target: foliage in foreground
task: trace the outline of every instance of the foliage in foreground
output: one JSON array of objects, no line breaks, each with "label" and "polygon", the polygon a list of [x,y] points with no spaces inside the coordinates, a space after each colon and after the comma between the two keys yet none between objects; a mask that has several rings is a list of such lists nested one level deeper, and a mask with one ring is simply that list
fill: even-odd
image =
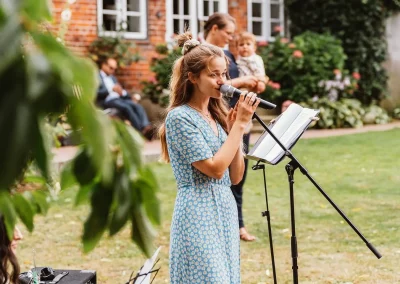
[{"label": "foliage in foreground", "polygon": [[[83,143],[79,154],[62,172],[61,188],[68,188],[77,183],[80,187],[76,203],[90,201],[92,210],[84,225],[83,239],[84,250],[88,251],[94,248],[106,230],[112,235],[118,232],[128,221],[132,225],[132,238],[146,254],[150,254],[153,235],[152,224],[159,224],[159,212],[158,203],[155,193],[158,188],[153,175],[149,168],[143,165],[140,153],[141,138],[139,134],[121,122],[112,121],[95,108],[93,102],[98,84],[96,70],[92,62],[75,56],[50,34],[41,32],[40,25],[44,20],[50,20],[51,16],[49,1],[43,0],[15,0],[0,3],[0,84],[2,88],[2,94],[0,98],[0,132],[2,136],[0,143],[0,213],[4,216],[8,235],[11,237],[18,216],[30,232],[34,227],[33,217],[37,213],[45,213],[48,205],[47,188],[46,184],[54,185],[51,175],[50,152],[51,147],[45,129],[45,119],[50,115],[59,115],[65,112],[69,122],[75,131],[80,131]],[[22,180],[26,169],[31,163],[40,170],[41,177],[27,177],[24,181],[37,183],[36,190],[22,192],[16,181]]]}]

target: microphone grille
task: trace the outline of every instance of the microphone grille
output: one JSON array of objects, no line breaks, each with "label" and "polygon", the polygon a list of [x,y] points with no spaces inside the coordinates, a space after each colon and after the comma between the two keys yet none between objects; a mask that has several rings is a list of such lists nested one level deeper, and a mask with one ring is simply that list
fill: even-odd
[{"label": "microphone grille", "polygon": [[231,87],[232,86],[223,84],[222,86],[221,84],[220,91],[221,93],[227,96],[232,96]]}]

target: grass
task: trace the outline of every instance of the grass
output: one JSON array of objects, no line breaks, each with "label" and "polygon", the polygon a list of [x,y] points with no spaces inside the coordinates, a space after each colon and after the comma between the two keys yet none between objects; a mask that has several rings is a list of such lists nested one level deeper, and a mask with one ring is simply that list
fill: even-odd
[{"label": "grass", "polygon": [[[300,283],[400,283],[400,277],[400,230],[399,154],[400,128],[379,133],[373,132],[346,136],[304,140],[299,141],[292,152],[331,198],[360,230],[363,235],[382,253],[383,258],[379,260],[368,249],[363,242],[312,184],[297,170],[295,174],[295,192],[296,224],[299,256],[298,261]],[[82,253],[80,239],[83,222],[88,213],[87,206],[73,207],[73,191],[64,191],[45,217],[35,217],[35,231],[31,234],[26,232],[18,253],[23,272],[33,265],[32,249],[36,249],[36,265],[41,266],[50,266],[57,269],[92,269],[97,271],[99,283],[125,283],[131,271],[140,268],[145,258],[130,240],[128,227],[114,238],[104,238],[94,251],[86,255]],[[241,274],[243,283],[273,283],[266,219],[259,214],[266,209],[261,171],[250,171],[245,185],[244,214],[247,229],[258,237],[257,241],[252,243],[241,243]],[[284,160],[276,166],[266,166],[269,206],[271,215],[278,283],[292,283],[290,244],[290,225],[289,192]],[[168,262],[169,230],[176,192],[175,182],[170,165],[156,164],[153,166],[161,187],[159,194],[163,218],[156,244],[163,246],[160,258],[161,271],[153,283],[168,283]]]}]

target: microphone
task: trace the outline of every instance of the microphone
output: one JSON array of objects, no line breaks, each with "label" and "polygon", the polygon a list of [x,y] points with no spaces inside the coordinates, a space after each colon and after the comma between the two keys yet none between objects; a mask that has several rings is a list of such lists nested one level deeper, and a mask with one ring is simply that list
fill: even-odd
[{"label": "microphone", "polygon": [[[242,92],[242,91],[232,86],[223,84],[220,88],[220,92],[226,97],[230,98],[235,97],[239,97]],[[267,101],[260,99],[260,102],[258,106],[264,109],[272,109],[276,108],[276,105]]]}]

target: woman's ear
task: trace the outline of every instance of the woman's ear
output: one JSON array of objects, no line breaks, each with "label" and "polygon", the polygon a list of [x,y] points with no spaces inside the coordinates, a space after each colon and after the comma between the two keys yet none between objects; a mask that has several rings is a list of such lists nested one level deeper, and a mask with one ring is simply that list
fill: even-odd
[{"label": "woman's ear", "polygon": [[192,72],[188,72],[188,78],[191,83],[194,84],[196,83],[196,78]]}]

